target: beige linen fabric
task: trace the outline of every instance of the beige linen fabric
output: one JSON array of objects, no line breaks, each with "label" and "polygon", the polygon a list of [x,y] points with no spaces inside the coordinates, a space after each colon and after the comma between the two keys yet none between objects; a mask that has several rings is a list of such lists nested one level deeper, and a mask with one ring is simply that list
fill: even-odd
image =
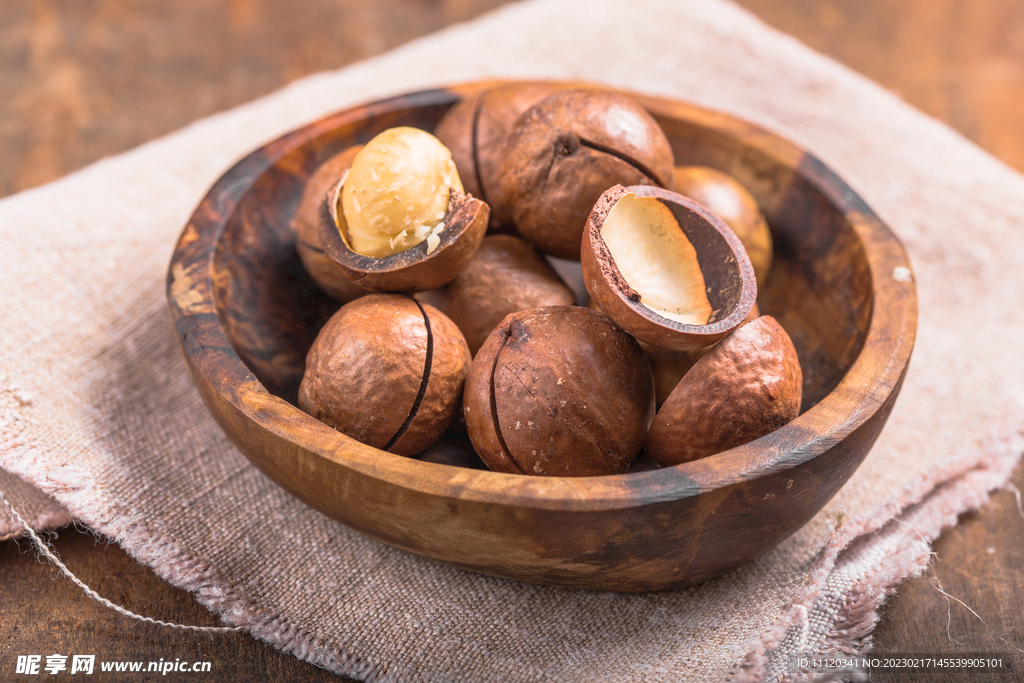
[{"label": "beige linen fabric", "polygon": [[[1024,290],[1024,178],[867,80],[787,38],[724,0],[529,0],[423,39],[353,67],[304,79],[267,98],[211,118],[52,184],[0,202],[0,369],[0,490],[41,527],[58,522],[61,509],[26,491],[14,478],[29,482],[173,583],[189,589],[224,620],[300,658],[360,679],[415,681],[538,680],[692,681],[776,679],[787,675],[786,655],[830,649],[853,651],[867,646],[877,607],[894,584],[926,566],[929,540],[1005,482],[1022,450],[1020,404],[1024,318],[1016,300]],[[831,503],[804,529],[752,564],[696,588],[662,594],[631,596],[555,589],[490,578],[444,567],[366,539],[309,510],[260,474],[224,437],[191,387],[164,304],[164,275],[177,235],[207,188],[239,157],[274,137],[334,110],[407,90],[484,77],[584,79],[695,103],[746,118],[809,149],[846,179],[904,240],[916,270],[920,306],[918,344],[902,393],[884,433],[865,463]]]},{"label": "beige linen fabric", "polygon": [[[0,495],[11,501],[16,501],[19,512],[26,520],[31,520],[32,527],[38,530],[53,529],[70,524],[73,520],[69,512],[50,497],[46,495],[20,478],[12,475],[0,468]],[[22,525],[14,519],[5,507],[0,507],[0,541],[20,536],[23,529]]]}]

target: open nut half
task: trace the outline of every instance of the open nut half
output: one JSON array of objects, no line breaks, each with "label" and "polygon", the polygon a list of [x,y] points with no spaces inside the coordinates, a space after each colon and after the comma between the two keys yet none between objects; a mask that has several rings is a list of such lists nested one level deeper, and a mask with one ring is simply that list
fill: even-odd
[{"label": "open nut half", "polygon": [[673,192],[650,186],[614,187],[603,193],[588,217],[581,250],[582,271],[587,290],[603,311],[621,327],[641,341],[664,349],[689,350],[705,347],[725,337],[747,318],[756,301],[757,290],[754,272],[740,240],[723,221],[702,206]]},{"label": "open nut half", "polygon": [[321,207],[319,229],[319,235],[324,251],[339,267],[342,273],[353,282],[366,289],[381,292],[407,292],[424,291],[443,286],[452,280],[463,270],[478,248],[487,228],[489,209],[485,203],[468,195],[453,191],[436,242],[427,239],[403,251],[383,257],[368,256],[354,251],[344,237],[347,227],[344,214],[340,209],[340,195],[344,182],[343,178],[328,194]]},{"label": "open nut half", "polygon": [[343,275],[366,289],[374,291],[419,291],[438,287],[452,280],[472,257],[486,230],[489,214],[487,205],[465,193],[449,150],[430,133],[414,127],[400,126],[387,129],[372,138],[353,158],[347,172],[327,195],[320,210],[318,232],[325,253],[338,264]]}]

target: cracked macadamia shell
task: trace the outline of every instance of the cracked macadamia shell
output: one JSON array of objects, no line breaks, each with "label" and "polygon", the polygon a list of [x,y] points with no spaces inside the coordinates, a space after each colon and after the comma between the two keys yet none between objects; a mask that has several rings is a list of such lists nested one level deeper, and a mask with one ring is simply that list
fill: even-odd
[{"label": "cracked macadamia shell", "polygon": [[520,235],[546,252],[562,258],[579,260],[581,238],[588,214],[603,192],[616,184],[670,186],[674,170],[672,149],[663,131],[645,109],[624,95],[600,90],[571,90],[557,93],[543,100],[522,115],[506,142],[500,165],[504,196]]},{"label": "cracked macadamia shell", "polygon": [[296,249],[307,272],[319,287],[334,298],[342,302],[347,302],[366,294],[367,290],[351,282],[336,263],[325,254],[319,235],[319,225],[321,205],[328,193],[347,173],[353,158],[363,146],[355,145],[331,157],[317,168],[304,187],[292,224],[296,234]]},{"label": "cracked macadamia shell", "polygon": [[538,82],[507,85],[480,92],[455,104],[441,120],[435,130],[435,135],[451,152],[466,192],[486,202],[491,208],[490,229],[502,231],[514,230],[513,220],[504,196],[500,173],[500,161],[504,144],[519,117],[532,106],[560,89],[556,84]]},{"label": "cracked macadamia shell", "polygon": [[401,455],[413,455],[433,444],[448,429],[457,408],[470,361],[469,350],[459,330],[446,316],[427,304],[421,304],[407,296],[392,294],[371,294],[344,305],[326,323],[307,354],[305,374],[300,385],[298,401],[302,410],[339,431],[370,446]]},{"label": "cracked macadamia shell", "polygon": [[332,198],[328,196],[321,208],[319,234],[325,252],[338,266],[343,275],[359,286],[371,291],[384,292],[418,292],[441,287],[455,278],[466,266],[476,251],[486,231],[489,209],[483,202],[457,192],[452,192],[443,228],[438,234],[439,242],[435,249],[430,249],[426,240],[393,255],[378,258],[357,253],[350,248],[342,236],[345,226],[344,215],[337,210],[337,191]]},{"label": "cracked macadamia shell", "polygon": [[654,411],[654,387],[650,367],[637,342],[599,312],[573,305],[532,309],[511,315],[491,334],[475,358],[465,385],[464,408],[468,433],[482,460],[492,469],[501,472],[557,476],[585,476],[623,473],[640,450]]},{"label": "cracked macadamia shell", "polygon": [[686,373],[659,410],[647,437],[646,452],[663,466],[680,464],[742,445],[782,427],[798,415],[802,396],[802,373],[794,346],[788,335],[772,316],[762,316],[739,328],[709,351]]},{"label": "cracked macadamia shell", "polygon": [[425,131],[408,127],[399,127],[386,130],[373,138],[353,159],[349,172],[325,197],[319,211],[318,235],[325,254],[336,264],[341,275],[368,291],[405,292],[424,291],[442,286],[452,280],[468,263],[486,232],[490,208],[485,203],[464,193],[449,152],[436,138]]},{"label": "cracked macadamia shell", "polygon": [[756,302],[757,291],[754,273],[741,242],[722,220],[701,205],[674,192],[651,186],[613,187],[601,196],[588,217],[582,243],[581,268],[586,289],[602,311],[638,340],[660,348],[682,351],[703,348],[725,337],[746,319]]},{"label": "cracked macadamia shell", "polygon": [[510,313],[539,307],[574,304],[574,294],[545,259],[529,243],[510,235],[492,235],[485,237],[473,258],[456,279],[442,288],[418,294],[417,298],[434,306],[450,317],[462,331],[472,353],[476,353],[494,328]]},{"label": "cracked macadamia shell", "polygon": [[728,225],[742,242],[753,267],[759,289],[764,287],[771,269],[773,257],[773,241],[769,227],[755,199],[747,189],[732,176],[712,168],[700,166],[682,166],[675,169],[673,190],[702,204],[708,208]]}]

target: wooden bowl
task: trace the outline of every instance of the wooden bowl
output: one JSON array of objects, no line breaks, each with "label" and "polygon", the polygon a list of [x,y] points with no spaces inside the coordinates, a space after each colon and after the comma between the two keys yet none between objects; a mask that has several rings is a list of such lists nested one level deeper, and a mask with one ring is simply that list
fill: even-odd
[{"label": "wooden bowl", "polygon": [[764,553],[803,525],[834,495],[866,456],[891,411],[911,354],[916,329],[916,296],[908,259],[899,241],[852,190],[818,160],[772,134],[735,119],[678,102],[635,96],[661,123],[673,146],[677,163],[711,166],[737,177],[756,196],[774,233],[774,266],[758,304],[790,332],[805,374],[802,414],[789,425],[744,446],[683,465],[623,475],[583,478],[543,478],[460,468],[396,456],[358,443],[301,412],[294,403],[307,349],[336,304],[313,286],[297,257],[291,220],[306,178],[328,157],[391,126],[410,125],[432,130],[450,105],[493,82],[415,93],[340,112],[283,136],[245,157],[215,183],[184,229],[169,268],[166,293],[188,369],[213,415],[238,447],[267,475],[310,506],[356,530],[391,545],[454,566],[501,577],[576,588],[637,592],[676,588],[713,578]]}]

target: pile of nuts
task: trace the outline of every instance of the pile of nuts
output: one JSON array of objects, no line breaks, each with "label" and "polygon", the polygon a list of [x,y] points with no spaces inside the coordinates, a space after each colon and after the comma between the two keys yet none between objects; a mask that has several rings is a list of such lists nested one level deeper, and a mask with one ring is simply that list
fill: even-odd
[{"label": "pile of nuts", "polygon": [[[675,166],[672,147],[655,119],[628,96],[601,89],[562,89],[544,83],[500,86],[454,104],[432,134],[415,128],[395,127],[326,161],[308,181],[294,219],[298,252],[313,281],[343,304],[323,328],[308,353],[298,404],[307,413],[353,438],[379,449],[435,462],[521,474],[564,476],[604,475],[683,463],[741,445],[781,427],[799,414],[802,374],[792,340],[773,318],[757,314],[756,293],[771,269],[771,231],[750,193],[731,177],[710,168]],[[581,303],[553,266],[560,258],[578,262],[590,301]]]}]

